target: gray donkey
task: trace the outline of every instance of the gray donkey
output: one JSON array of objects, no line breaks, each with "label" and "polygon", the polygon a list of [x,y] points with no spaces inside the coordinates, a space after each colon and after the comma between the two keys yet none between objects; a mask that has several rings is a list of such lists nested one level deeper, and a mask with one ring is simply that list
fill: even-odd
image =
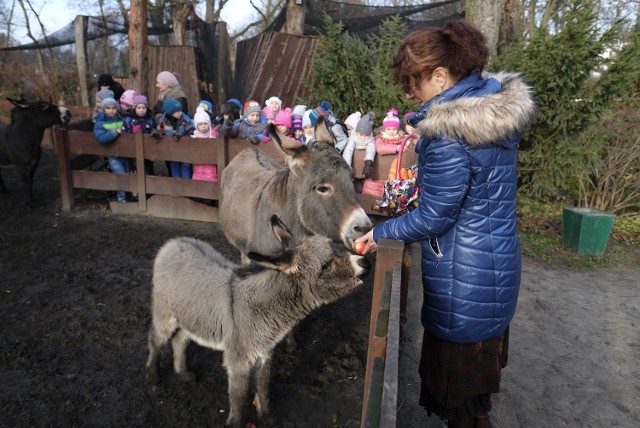
[{"label": "gray donkey", "polygon": [[315,308],[339,299],[360,285],[371,267],[365,258],[351,253],[344,246],[318,235],[293,236],[277,216],[273,215],[270,219],[273,233],[282,247],[277,254],[266,257],[252,252],[247,255],[256,263],[252,265],[238,265],[229,261],[207,243],[186,237],[172,239],[163,245],[154,261],[152,300],[152,324],[149,334],[150,352],[147,365],[151,379],[157,381],[160,349],[172,338],[174,368],[177,374],[186,380],[192,380],[194,375],[188,372],[185,351],[190,339],[203,346],[223,351],[223,364],[229,376],[228,388],[230,411],[226,424],[235,427],[242,427],[242,415],[247,399],[252,371],[255,370],[256,388],[256,408],[260,420],[270,422],[268,390],[270,377],[270,361],[273,349],[292,328]]},{"label": "gray donkey", "polygon": [[337,242],[342,242],[346,248],[353,249],[353,241],[370,230],[373,224],[359,204],[353,183],[353,171],[334,147],[334,141],[324,121],[319,119],[315,129],[315,140],[307,146],[278,132],[272,124],[267,127],[274,143],[286,157],[284,166],[259,149],[246,149],[233,158],[225,168],[221,176],[220,186],[222,197],[219,213],[220,224],[228,240],[245,255],[252,251],[267,255],[280,247],[269,231],[269,216],[276,213],[295,234],[317,234],[326,236]]}]

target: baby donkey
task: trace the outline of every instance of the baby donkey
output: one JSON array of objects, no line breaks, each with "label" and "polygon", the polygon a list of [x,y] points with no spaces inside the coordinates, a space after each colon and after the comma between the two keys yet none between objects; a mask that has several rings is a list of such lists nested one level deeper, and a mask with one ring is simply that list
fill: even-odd
[{"label": "baby donkey", "polygon": [[255,372],[257,413],[261,421],[269,421],[269,402],[270,360],[274,348],[289,331],[315,308],[340,299],[360,285],[371,267],[365,258],[351,253],[342,246],[334,244],[327,238],[318,235],[294,237],[277,216],[273,215],[270,220],[273,232],[282,247],[278,254],[268,257],[253,253],[247,254],[256,264],[247,266],[231,263],[206,242],[186,237],[172,239],[164,244],[156,257],[153,270],[152,323],[149,335],[150,352],[147,364],[151,377],[157,381],[158,361],[161,347],[172,338],[174,368],[177,374],[186,380],[192,379],[193,375],[187,371],[186,346],[190,340],[209,348],[223,351],[223,364],[228,374],[228,390],[230,410],[226,425],[236,427],[243,426],[243,409],[246,404],[252,372]]}]

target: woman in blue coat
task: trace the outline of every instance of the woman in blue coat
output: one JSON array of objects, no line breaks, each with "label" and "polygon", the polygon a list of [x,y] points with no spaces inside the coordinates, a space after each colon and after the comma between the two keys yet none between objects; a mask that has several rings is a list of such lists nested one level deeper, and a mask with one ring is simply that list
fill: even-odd
[{"label": "woman in blue coat", "polygon": [[404,38],[394,59],[394,78],[403,88],[407,97],[423,105],[409,121],[419,135],[418,154],[418,180],[421,191],[418,208],[408,214],[383,222],[357,241],[366,243],[365,252],[375,251],[380,237],[422,243],[422,261],[423,304],[421,319],[425,331],[420,369],[422,388],[420,401],[429,414],[436,413],[452,427],[492,426],[487,414],[491,408],[490,394],[498,392],[501,368],[505,367],[508,344],[508,327],[515,311],[520,284],[521,262],[516,216],[517,164],[517,145],[535,110],[532,92],[519,75],[504,73],[490,75],[482,73],[489,55],[484,36],[473,26],[463,21],[452,21],[442,29],[426,28],[415,30]]}]

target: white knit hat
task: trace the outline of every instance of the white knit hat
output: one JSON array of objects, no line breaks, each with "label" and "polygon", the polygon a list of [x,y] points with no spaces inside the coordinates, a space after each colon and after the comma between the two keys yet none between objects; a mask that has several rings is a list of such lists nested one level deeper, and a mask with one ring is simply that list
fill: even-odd
[{"label": "white knit hat", "polygon": [[343,122],[347,125],[351,127],[351,129],[355,129],[358,124],[358,123],[362,116],[361,112],[357,111],[347,117],[347,119]]}]

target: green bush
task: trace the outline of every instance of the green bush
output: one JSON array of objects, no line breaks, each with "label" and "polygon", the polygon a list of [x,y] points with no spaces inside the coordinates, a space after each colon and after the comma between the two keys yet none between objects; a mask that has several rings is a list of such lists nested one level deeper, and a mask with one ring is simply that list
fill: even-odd
[{"label": "green bush", "polygon": [[[589,173],[602,151],[602,141],[597,139],[578,142],[581,134],[590,129],[600,116],[610,108],[614,99],[621,96],[628,97],[637,81],[639,69],[637,31],[612,64],[602,54],[620,41],[619,34],[622,22],[617,22],[608,30],[603,32],[599,24],[594,0],[572,0],[565,13],[561,15],[556,34],[551,34],[545,30],[540,30],[527,42],[517,42],[491,63],[490,70],[524,71],[526,81],[535,91],[538,113],[535,121],[522,140],[519,162],[519,176],[522,190],[531,195],[550,195],[562,189],[577,194],[579,175]],[[593,71],[604,70],[600,78],[594,80]]]},{"label": "green bush", "polygon": [[324,16],[325,34],[321,36],[312,63],[312,76],[308,84],[312,87],[310,99],[304,101],[309,106],[316,106],[323,100],[331,101],[333,112],[342,120],[355,111],[365,112],[374,111],[379,122],[389,108],[395,107],[401,113],[417,108],[405,99],[403,91],[394,83],[391,69],[392,59],[402,38],[407,32],[407,26],[397,17],[386,20],[381,23],[379,36],[370,36],[365,42],[346,31],[341,23],[333,22],[329,16]]}]

